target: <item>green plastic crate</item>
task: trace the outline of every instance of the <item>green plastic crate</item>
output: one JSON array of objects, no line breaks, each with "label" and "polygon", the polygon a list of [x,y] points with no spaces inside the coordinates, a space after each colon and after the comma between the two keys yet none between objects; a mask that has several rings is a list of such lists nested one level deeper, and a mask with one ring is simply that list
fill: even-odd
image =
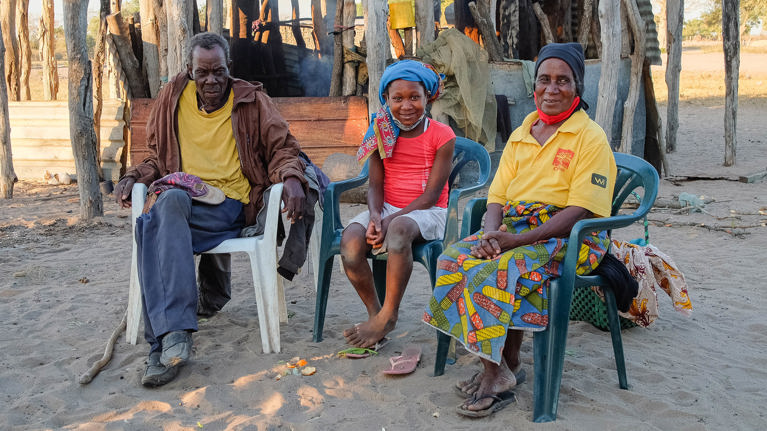
[{"label": "green plastic crate", "polygon": [[[569,318],[571,320],[585,321],[604,331],[608,331],[609,329],[606,306],[597,293],[590,288],[577,288],[573,293],[572,303]],[[619,316],[621,329],[631,328],[637,326],[634,322],[625,318]]]}]

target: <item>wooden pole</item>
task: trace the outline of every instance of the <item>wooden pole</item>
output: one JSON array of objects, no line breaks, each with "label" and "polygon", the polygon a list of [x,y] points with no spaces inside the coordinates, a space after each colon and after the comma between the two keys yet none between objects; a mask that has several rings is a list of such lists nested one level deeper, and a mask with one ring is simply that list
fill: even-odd
[{"label": "wooden pole", "polygon": [[58,91],[58,78],[57,63],[54,51],[55,47],[54,36],[54,9],[53,0],[42,0],[42,15],[40,24],[41,32],[41,60],[43,64],[43,91],[45,100],[56,100]]},{"label": "wooden pole", "polygon": [[631,154],[633,139],[633,127],[636,108],[638,101],[639,91],[642,80],[642,73],[645,55],[645,42],[646,38],[645,25],[644,21],[641,16],[635,0],[622,0],[624,6],[626,11],[626,16],[633,38],[634,43],[633,52],[630,56],[631,62],[631,69],[629,89],[626,101],[624,103],[620,151],[624,153]]},{"label": "wooden pole", "polygon": [[739,13],[740,5],[740,0],[722,0],[722,22],[723,48],[725,60],[725,81],[726,89],[724,123],[725,154],[724,161],[724,166],[731,166],[735,164],[737,143],[736,132],[738,101],[738,84],[740,59],[739,55],[740,51]]},{"label": "wooden pole", "polygon": [[106,19],[110,12],[110,0],[100,0],[99,23],[99,27],[94,55],[94,60],[92,66],[92,72],[94,79],[94,123],[94,131],[96,139],[97,157],[97,166],[99,170],[99,178],[103,180],[103,173],[101,170],[101,160],[100,153],[101,145],[100,134],[101,136],[100,122],[103,104],[103,72],[106,55],[106,46],[107,24]]},{"label": "wooden pole", "polygon": [[[142,28],[141,35],[142,39],[143,63],[143,69],[146,74],[149,94],[152,98],[156,97],[161,85],[160,77],[159,38],[159,31],[157,18],[153,0],[140,0],[139,4]],[[208,3],[209,6],[217,1],[211,0]],[[208,21],[211,22],[209,17]]]},{"label": "wooden pole", "polygon": [[347,96],[356,94],[357,80],[357,70],[356,63],[346,58],[345,51],[354,51],[355,48],[354,43],[355,32],[356,6],[354,0],[344,0],[343,7],[343,32],[342,36],[344,56],[342,95]]},{"label": "wooden pole", "polygon": [[434,7],[432,0],[421,0],[415,2],[416,38],[416,51],[417,53],[419,48],[434,41],[435,39],[435,30]]},{"label": "wooden pole", "polygon": [[3,35],[6,48],[4,60],[5,62],[5,73],[4,77],[7,85],[7,93],[10,100],[14,101],[18,101],[20,97],[20,75],[18,46],[16,36],[16,0],[2,0],[0,3],[0,22],[5,30]]},{"label": "wooden pole", "polygon": [[390,55],[388,32],[387,27],[388,5],[386,0],[367,0],[365,12],[366,16],[365,23],[365,34],[367,49],[366,63],[369,77],[368,83],[368,104],[369,114],[374,113],[380,109],[381,105],[378,97],[380,80]]},{"label": "wooden pole", "polygon": [[96,140],[93,124],[92,81],[90,61],[88,57],[86,41],[87,19],[87,3],[76,0],[64,0],[64,27],[69,65],[68,88],[70,136],[76,167],[80,200],[80,219],[87,220],[103,215],[103,205],[99,185],[96,151]]},{"label": "wooden pole", "polygon": [[167,23],[168,51],[167,59],[168,69],[168,78],[170,79],[180,72],[186,69],[186,62],[185,55],[188,42],[192,35],[192,12],[191,3],[183,0],[166,0],[164,4],[166,8]]},{"label": "wooden pole", "polygon": [[[299,19],[300,17],[299,0],[291,0],[292,13],[292,17],[291,30],[297,46],[301,48],[305,48],[306,46],[300,27],[300,23]],[[354,6],[354,4],[351,5]]]},{"label": "wooden pole", "polygon": [[667,152],[671,152],[675,151],[679,116],[679,80],[681,69],[682,39],[682,33],[684,14],[684,0],[667,0],[666,19],[667,33],[666,31],[667,51],[667,62],[665,76],[668,91],[666,139]]},{"label": "wooden pole", "polygon": [[329,50],[326,28],[323,20],[321,0],[312,0],[311,5],[311,14],[313,29],[312,33],[313,35],[316,49],[322,54],[319,55],[327,54]]},{"label": "wooden pole", "polygon": [[223,0],[206,0],[206,23],[207,31],[216,34],[223,35]]},{"label": "wooden pole", "polygon": [[599,2],[599,19],[601,26],[602,55],[601,60],[601,69],[598,90],[598,97],[595,121],[600,125],[607,135],[608,141],[612,143],[612,130],[614,111],[617,98],[617,89],[619,77],[620,65],[621,33],[620,18],[620,8],[618,0],[603,0]]},{"label": "wooden pole", "polygon": [[[660,117],[655,94],[651,71],[651,65],[649,59],[645,57],[642,74],[645,97],[646,115],[647,119],[644,158],[654,166],[659,173],[665,176],[671,176],[667,160],[665,156],[665,135],[663,131],[662,119]],[[648,145],[653,146],[648,149]]]},{"label": "wooden pole", "polygon": [[[3,78],[0,82],[0,198],[5,199],[12,199],[14,184],[17,180],[13,167],[10,134],[10,126],[8,104],[8,97],[6,81]],[[5,49],[3,39],[4,34],[2,24],[0,22],[0,71],[5,69],[4,61]]]},{"label": "wooden pole", "polygon": [[489,0],[478,0],[468,3],[468,7],[484,41],[484,46],[489,55],[490,61],[503,61],[503,56],[501,44],[496,35],[496,31],[494,26],[488,18],[490,14],[490,4]]},{"label": "wooden pole", "polygon": [[344,62],[342,27],[343,29],[343,14],[344,0],[337,0],[336,11],[334,23],[333,40],[334,38],[334,47],[333,66],[331,74],[331,80],[329,92],[329,97],[341,96],[343,88],[343,60]]},{"label": "wooden pole", "polygon": [[17,0],[16,21],[18,34],[19,48],[20,76],[20,96],[21,100],[31,100],[29,80],[31,69],[31,51],[29,39],[28,12],[29,0]]},{"label": "wooden pole", "polygon": [[168,70],[168,32],[166,4],[163,0],[152,0],[153,9],[157,24],[158,46],[159,72],[160,88],[167,83],[169,75]]},{"label": "wooden pole", "polygon": [[584,0],[583,8],[581,12],[578,32],[577,35],[577,40],[582,46],[585,54],[588,47],[589,34],[591,27],[591,20],[593,12],[593,0]]}]

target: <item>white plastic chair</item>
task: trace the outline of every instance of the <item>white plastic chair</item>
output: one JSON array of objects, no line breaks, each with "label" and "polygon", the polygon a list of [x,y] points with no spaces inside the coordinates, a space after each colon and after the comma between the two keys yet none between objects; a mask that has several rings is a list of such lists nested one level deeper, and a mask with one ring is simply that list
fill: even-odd
[{"label": "white plastic chair", "polygon": [[[272,186],[269,198],[264,234],[260,236],[229,239],[223,242],[218,246],[203,253],[218,254],[244,252],[249,256],[257,305],[257,309],[262,342],[263,353],[280,352],[280,323],[287,322],[287,315],[282,278],[277,274],[277,231],[283,184],[279,183]],[[147,189],[144,184],[135,183],[132,190],[132,226],[133,248],[131,263],[130,286],[128,302],[128,311],[126,335],[128,343],[136,345],[139,325],[142,316],[141,297],[141,289],[138,278],[137,265],[137,249],[135,239],[135,221],[141,214],[144,205]]]}]

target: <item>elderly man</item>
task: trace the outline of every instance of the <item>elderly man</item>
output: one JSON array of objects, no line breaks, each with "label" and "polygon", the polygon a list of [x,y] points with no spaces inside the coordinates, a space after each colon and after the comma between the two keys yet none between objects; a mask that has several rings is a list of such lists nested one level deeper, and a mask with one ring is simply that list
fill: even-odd
[{"label": "elderly man", "polygon": [[131,207],[130,196],[133,184],[137,181],[148,185],[166,175],[178,172],[190,174],[223,191],[223,202],[214,204],[193,200],[185,190],[171,188],[162,192],[149,210],[137,220],[138,271],[142,288],[145,338],[150,345],[149,359],[141,384],[151,387],[163,385],[175,378],[179,368],[188,361],[192,347],[192,332],[197,331],[197,314],[209,315],[220,309],[229,298],[229,256],[202,255],[199,269],[199,305],[193,254],[209,250],[225,240],[237,237],[243,227],[253,225],[262,206],[264,191],[273,183],[284,182],[283,200],[288,219],[293,222],[301,218],[305,207],[305,164],[299,157],[300,147],[262,86],[233,78],[229,74],[230,61],[227,41],[215,34],[201,33],[190,39],[187,57],[187,70],[177,75],[163,88],[154,104],[147,126],[147,140],[151,155],[139,165],[130,168],[115,188],[116,201],[123,207]]}]

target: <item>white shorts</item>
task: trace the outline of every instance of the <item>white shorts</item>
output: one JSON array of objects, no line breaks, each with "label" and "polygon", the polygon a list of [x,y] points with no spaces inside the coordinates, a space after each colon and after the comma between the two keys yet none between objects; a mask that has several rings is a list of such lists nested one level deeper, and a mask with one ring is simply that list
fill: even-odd
[{"label": "white shorts", "polygon": [[[443,240],[446,222],[447,208],[435,206],[428,209],[422,210],[414,210],[399,217],[407,217],[415,221],[419,228],[421,236],[426,240]],[[369,211],[364,211],[353,218],[347,226],[353,223],[358,223],[366,229],[370,220]],[[401,210],[402,209],[384,202],[381,217],[384,218],[391,214]]]}]

